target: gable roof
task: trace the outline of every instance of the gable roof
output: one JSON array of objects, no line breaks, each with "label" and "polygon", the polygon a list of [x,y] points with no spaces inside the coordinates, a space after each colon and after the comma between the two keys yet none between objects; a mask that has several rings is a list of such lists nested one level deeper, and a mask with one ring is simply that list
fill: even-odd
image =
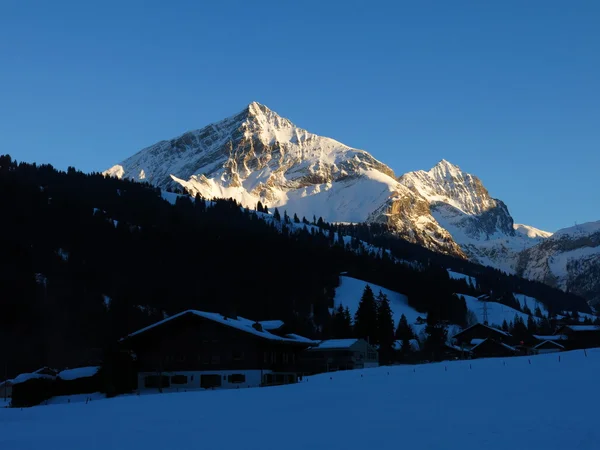
[{"label": "gable roof", "polygon": [[549,345],[562,349],[566,348],[565,347],[557,342],[549,340],[545,340],[547,341],[544,341],[535,346],[534,349],[543,348],[541,347]]},{"label": "gable roof", "polygon": [[482,345],[486,342],[488,342],[502,346],[511,351],[515,352],[518,350],[517,349],[504,343],[492,340],[487,339],[483,339],[482,341],[478,343],[470,349],[470,351],[474,351],[474,350]]},{"label": "gable roof", "polygon": [[[264,339],[292,343],[318,344],[318,341],[309,341],[305,338],[302,340],[289,337],[283,337],[270,333],[267,329],[278,329],[283,325],[283,321],[273,321],[257,322],[241,317],[233,318],[225,317],[221,314],[217,313],[194,310],[186,310],[134,332],[125,337],[121,341],[141,334],[145,332],[187,315],[206,319],[247,333]],[[257,323],[262,326],[255,328],[254,326]],[[267,324],[267,328],[263,327],[263,323]],[[278,323],[280,325],[275,327]]]},{"label": "gable roof", "polygon": [[484,327],[507,337],[511,337],[511,334],[499,329],[480,323],[475,323],[477,324],[472,325],[461,331],[453,336],[455,338],[465,333],[471,329],[477,327]]}]

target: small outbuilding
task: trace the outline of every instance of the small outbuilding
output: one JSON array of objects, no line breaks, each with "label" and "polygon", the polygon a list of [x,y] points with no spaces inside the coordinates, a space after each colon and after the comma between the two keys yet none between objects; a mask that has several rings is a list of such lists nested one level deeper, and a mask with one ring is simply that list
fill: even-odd
[{"label": "small outbuilding", "polygon": [[553,353],[563,351],[565,350],[565,347],[561,344],[559,342],[550,340],[546,340],[538,344],[533,348],[533,353],[538,354]]},{"label": "small outbuilding", "polygon": [[369,344],[366,340],[353,338],[354,339],[334,339],[321,341],[317,346],[313,346],[304,351],[302,355],[302,365],[304,373],[318,373],[342,370],[362,369],[379,366],[378,353],[376,348]]}]

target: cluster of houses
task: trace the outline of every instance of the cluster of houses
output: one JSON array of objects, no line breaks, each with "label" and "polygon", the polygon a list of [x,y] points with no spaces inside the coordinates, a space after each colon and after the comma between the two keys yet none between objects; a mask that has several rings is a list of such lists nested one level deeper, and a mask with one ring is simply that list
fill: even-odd
[{"label": "cluster of houses", "polygon": [[[289,332],[282,320],[254,321],[239,316],[192,310],[187,310],[132,333],[120,340],[121,349],[135,361],[136,388],[138,392],[151,391],[171,391],[201,389],[257,387],[294,383],[304,376],[324,372],[378,367],[378,349],[363,339],[336,339],[317,341]],[[600,347],[600,326],[588,325],[564,325],[552,336],[535,336],[535,345],[526,345],[500,329],[478,323],[454,335],[445,348],[444,359],[465,359],[485,357],[502,357],[555,352],[580,348]],[[10,397],[15,386],[34,378],[59,380],[63,387],[60,391],[68,393],[83,389],[99,389],[98,366],[57,373],[46,367],[28,375],[24,374],[0,384],[0,395]],[[419,343],[411,340],[413,350],[418,351]]]},{"label": "cluster of houses", "polygon": [[450,343],[446,344],[446,356],[451,359],[462,359],[488,357],[496,357],[519,356],[559,352],[561,351],[596,347],[600,347],[600,326],[594,325],[563,325],[552,335],[533,335],[534,344],[527,344],[514,338],[510,333],[481,323],[477,323],[454,335]]}]

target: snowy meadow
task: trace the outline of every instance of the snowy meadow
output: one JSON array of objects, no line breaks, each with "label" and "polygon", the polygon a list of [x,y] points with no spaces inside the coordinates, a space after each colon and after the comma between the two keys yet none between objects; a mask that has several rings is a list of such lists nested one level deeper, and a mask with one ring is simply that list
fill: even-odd
[{"label": "snowy meadow", "polygon": [[277,387],[146,395],[94,400],[88,403],[53,404],[25,409],[0,409],[0,450],[69,449],[224,449],[284,449],[288,450],[325,449],[416,449],[505,450],[600,449],[600,430],[597,426],[597,407],[600,397],[597,387],[597,375],[600,371],[600,348],[531,357],[483,359],[412,366],[399,366],[324,374],[306,378],[300,384]]}]

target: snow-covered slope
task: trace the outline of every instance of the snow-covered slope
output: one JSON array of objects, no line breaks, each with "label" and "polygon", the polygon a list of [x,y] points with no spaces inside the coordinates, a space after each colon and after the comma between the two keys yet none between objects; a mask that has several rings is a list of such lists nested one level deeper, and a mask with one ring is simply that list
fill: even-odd
[{"label": "snow-covered slope", "polygon": [[483,302],[475,297],[463,294],[457,294],[465,299],[466,304],[469,311],[473,312],[479,323],[484,323],[484,306],[487,306],[487,319],[489,324],[500,327],[505,319],[507,323],[509,323],[514,320],[516,314],[526,322],[528,318],[528,315],[503,304],[496,302]]},{"label": "snow-covered slope", "polygon": [[[363,150],[355,149],[329,138],[318,136],[300,128],[263,105],[253,102],[240,113],[221,121],[146,148],[103,173],[107,175],[149,182],[163,189],[183,189],[193,195],[199,194],[206,198],[234,198],[245,206],[254,207],[258,201],[308,218],[315,216],[330,222],[366,222],[387,224],[401,237],[436,251],[462,257],[512,273],[516,272],[562,286],[566,283],[558,282],[538,267],[537,252],[548,253],[544,244],[551,238],[551,234],[527,225],[516,225],[504,202],[491,197],[479,178],[442,159],[432,170],[411,172],[397,179],[392,169]],[[590,260],[593,251],[566,255],[566,260],[578,266],[564,268],[572,278],[595,276],[595,282],[578,290],[584,292],[596,289],[595,260]],[[564,231],[553,238],[558,238],[566,234],[571,240],[575,238],[574,231]],[[595,230],[592,226],[584,231],[588,236]]]},{"label": "snow-covered slope", "polygon": [[597,374],[600,370],[600,351],[594,350],[560,353],[518,358],[492,358],[434,364],[384,367],[319,375],[306,378],[300,384],[276,387],[131,396],[22,409],[0,409],[0,448],[8,450],[58,449],[79,450],[183,449],[203,447],[213,450],[279,450],[284,442],[286,450],[352,450],[409,448],[413,449],[512,450],[596,450],[600,441],[600,432],[594,412],[600,400],[600,392],[597,388]]},{"label": "snow-covered slope", "polygon": [[420,313],[408,304],[408,297],[402,294],[387,289],[375,284],[366,282],[362,280],[346,276],[340,276],[340,284],[336,289],[334,300],[334,307],[341,305],[349,308],[352,317],[354,317],[364,290],[368,284],[376,297],[380,291],[386,295],[390,301],[390,306],[392,311],[395,326],[397,326],[403,313],[406,316],[407,320],[417,335],[422,331],[423,325],[417,323],[417,318],[420,317],[424,319],[427,317],[427,313]]}]

